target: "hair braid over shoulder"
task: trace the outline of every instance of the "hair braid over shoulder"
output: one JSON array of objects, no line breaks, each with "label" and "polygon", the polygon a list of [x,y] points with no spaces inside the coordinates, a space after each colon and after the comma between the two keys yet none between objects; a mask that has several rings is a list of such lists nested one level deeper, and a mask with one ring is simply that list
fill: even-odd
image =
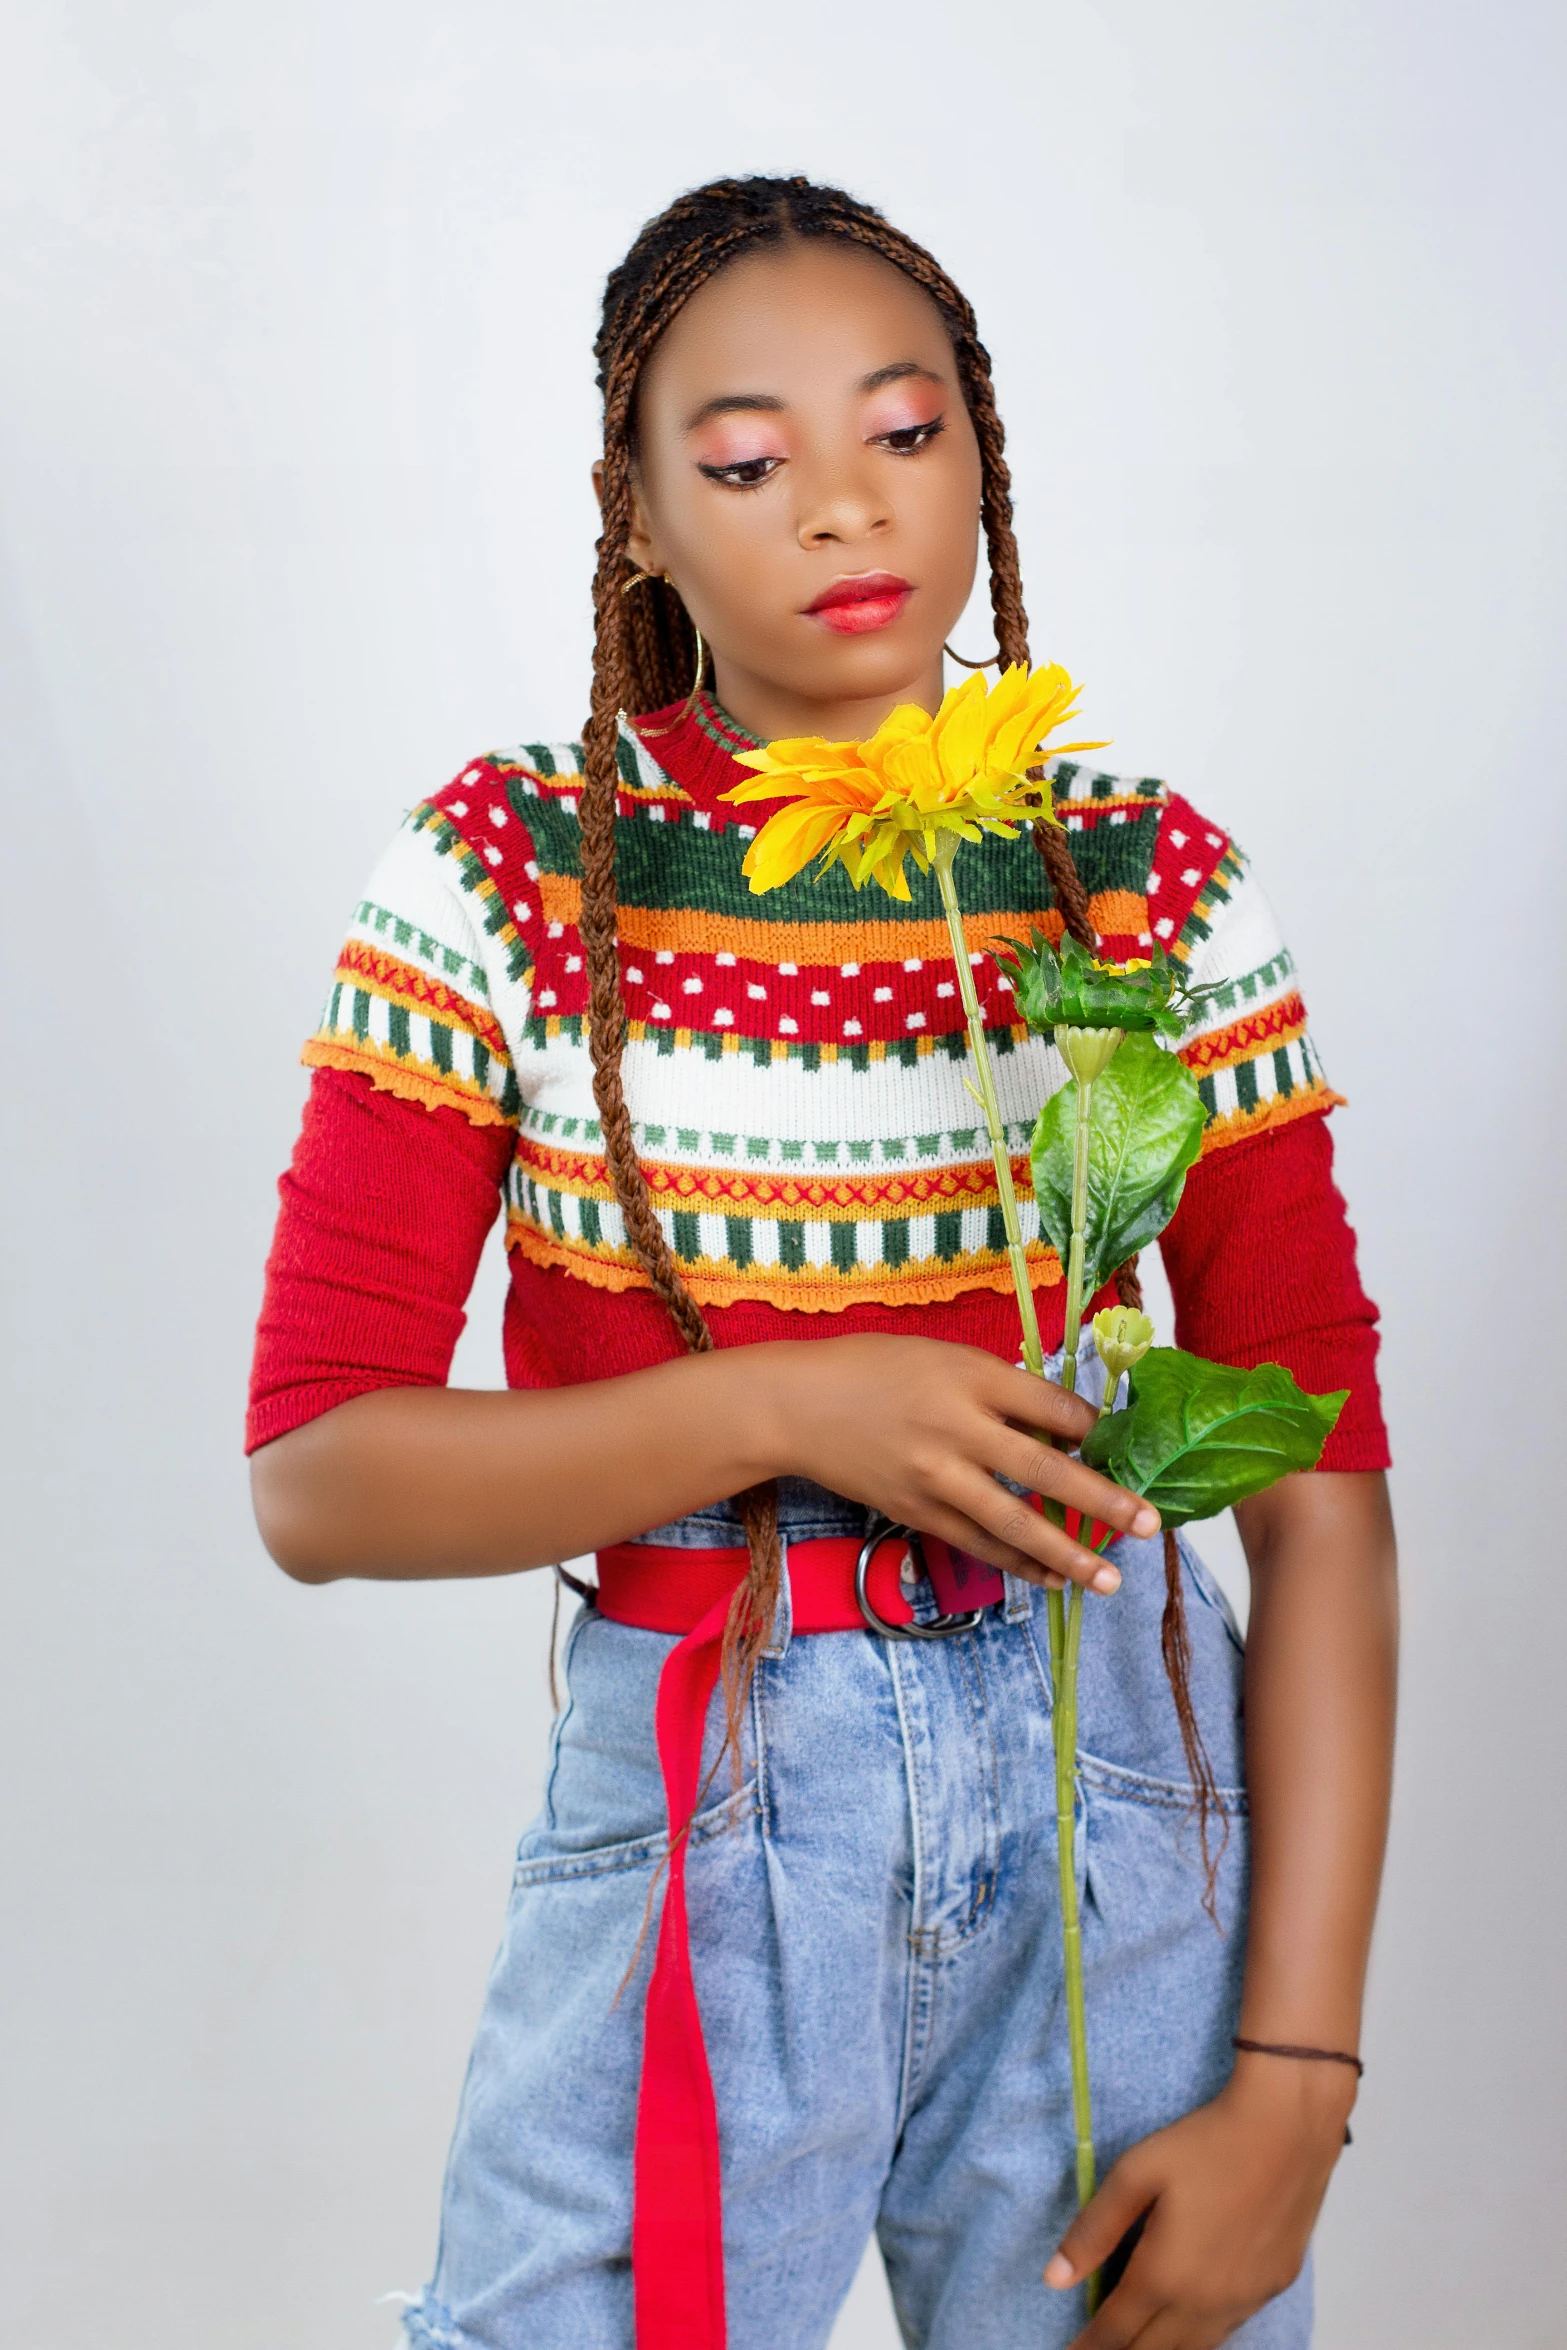
[{"label": "hair braid over shoulder", "polygon": [[[617,950],[616,832],[621,718],[667,706],[686,695],[697,641],[679,597],[661,580],[627,597],[638,379],[656,342],[699,288],[746,251],[799,238],[837,238],[880,256],[928,293],[946,322],[982,459],[982,505],[997,642],[1003,662],[1028,662],[1028,634],[1012,515],[1011,485],[987,354],[968,300],[932,256],[870,206],[836,188],[792,177],[721,179],[685,193],[645,226],[607,282],[596,354],[604,404],[603,521],[593,593],[595,629],[591,710],[584,736],[585,783],[580,804],[583,869],[581,927],[588,975],[593,1082],[607,1158],[629,1245],[690,1351],[706,1351],[714,1341],[680,1274],[639,1163],[620,1070],[627,1028]],[[742,1497],[751,1563],[724,1635],[724,1678],[730,1747],[738,1767],[740,1728],[756,1665],[771,1632],[781,1581],[776,1488],[768,1486]],[[1033,832],[1066,928],[1086,946],[1095,944],[1087,898],[1063,833],[1042,823]]]}]

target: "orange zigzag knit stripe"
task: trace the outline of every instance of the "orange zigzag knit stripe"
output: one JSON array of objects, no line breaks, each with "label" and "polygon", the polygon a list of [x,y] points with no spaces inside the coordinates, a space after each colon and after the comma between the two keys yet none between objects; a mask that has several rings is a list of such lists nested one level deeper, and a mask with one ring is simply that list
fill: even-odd
[{"label": "orange zigzag knit stripe", "polygon": [[503,1031],[492,1013],[430,974],[360,939],[350,939],[342,951],[336,969],[337,979],[413,1012],[436,1017],[479,1038],[496,1058],[510,1066],[510,1056]]},{"label": "orange zigzag knit stripe", "polygon": [[1303,1001],[1296,991],[1273,1003],[1222,1028],[1198,1036],[1180,1048],[1179,1057],[1196,1076],[1203,1076],[1258,1056],[1262,1052],[1292,1041],[1306,1032],[1307,1018]]},{"label": "orange zigzag knit stripe", "polygon": [[[772,1169],[723,1169],[669,1164],[644,1157],[640,1161],[656,1205],[787,1219],[804,1215],[827,1220],[868,1221],[955,1208],[995,1206],[999,1196],[989,1161],[863,1177],[831,1173],[815,1175]],[[555,1149],[521,1136],[516,1159],[535,1179],[569,1195],[609,1202],[615,1195],[606,1162],[601,1157]],[[1030,1180],[1028,1159],[1013,1160],[1014,1180],[1026,1190]]]}]

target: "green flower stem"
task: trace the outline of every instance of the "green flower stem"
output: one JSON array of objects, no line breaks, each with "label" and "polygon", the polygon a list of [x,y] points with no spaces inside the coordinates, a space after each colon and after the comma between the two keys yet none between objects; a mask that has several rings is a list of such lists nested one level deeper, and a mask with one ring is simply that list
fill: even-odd
[{"label": "green flower stem", "polygon": [[1091,1137],[1092,1081],[1077,1080],[1077,1109],[1074,1142],[1072,1209],[1072,1230],[1070,1238],[1063,1346],[1062,1386],[1071,1391],[1076,1391],[1077,1351],[1081,1329],[1085,1272],[1086,1238],[1085,1233]]},{"label": "green flower stem", "polygon": [[1044,1361],[1032,1286],[1029,1276],[1008,1149],[952,869],[960,838],[954,833],[945,833],[936,842],[933,862],[948,926],[960,994],[966,1016],[969,1049],[991,1148],[1011,1271],[1022,1325],[1024,1364],[1037,1376],[1043,1376]]},{"label": "green flower stem", "polygon": [[1052,1691],[1061,1689],[1064,1665],[1065,1624],[1063,1591],[1047,1591],[1047,1617]]},{"label": "green flower stem", "polygon": [[[1071,1584],[1065,1593],[1050,1593],[1048,1603],[1054,1701],[1053,1728],[1059,1887],[1079,2209],[1084,2207],[1095,2192],[1096,2177],[1075,1847],[1075,1808],[1079,1655],[1083,1613],[1083,1590]],[[1075,1391],[1085,1272],[1085,1236],[1091,1136],[1092,1082],[1079,1079],[1074,1144],[1071,1229],[1063,1348],[1062,1386]],[[1092,2315],[1100,2299],[1098,2272],[1088,2279],[1088,2311]]]},{"label": "green flower stem", "polygon": [[1071,2068],[1078,2204],[1081,2209],[1095,2192],[1096,2170],[1087,2051],[1081,1927],[1075,1859],[1075,1769],[1077,1721],[1077,1675],[1083,1614],[1083,1594],[1074,1584],[1067,1594],[1052,1595],[1064,1605],[1064,1651],[1055,1745],[1058,1863],[1063,1926],[1063,1951]]},{"label": "green flower stem", "polygon": [[[1078,1657],[1082,1620],[1082,1592],[1074,1586],[1068,1594],[1049,1592],[1047,1610],[1053,1690],[1057,1836],[1079,2208],[1093,2196],[1096,2176],[1086,2035],[1081,1926],[1075,1868],[1075,1807]],[[1024,1364],[1042,1377],[1044,1358],[1019,1220],[1010,1159],[952,872],[959,836],[947,833],[936,841],[932,860],[946,916],[980,1102],[990,1143],[1022,1328]],[[1077,1347],[1082,1317],[1090,1130],[1091,1086],[1080,1085],[1074,1159],[1072,1237],[1069,1263],[1064,1386],[1075,1389]],[[1098,2304],[1098,2272],[1087,2285],[1090,2313]]]}]

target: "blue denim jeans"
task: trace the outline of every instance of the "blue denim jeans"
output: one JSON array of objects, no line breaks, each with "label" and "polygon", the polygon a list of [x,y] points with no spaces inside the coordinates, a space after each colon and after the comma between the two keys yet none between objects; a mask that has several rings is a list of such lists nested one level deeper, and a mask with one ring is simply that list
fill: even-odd
[{"label": "blue denim jeans", "polygon": [[[976,1633],[915,1645],[855,1632],[790,1637],[786,1601],[755,1687],[739,1788],[722,1761],[693,1833],[688,1886],[692,1950],[721,2130],[731,2350],[820,2350],[874,2230],[906,2343],[924,2350],[1055,2350],[1085,2323],[1081,2292],[1050,2293],[1040,2274],[1074,2210],[1072,2127],[1059,1935],[1049,1680],[1043,1594],[1013,1581]],[[637,1949],[667,1833],[653,1734],[654,1690],[672,1638],[611,1623],[586,1606],[573,1622],[542,1810],[521,1842],[508,1917],[461,2100],[433,2282],[403,2320],[417,2350],[630,2350],[632,2153],[649,1938]],[[1183,1545],[1195,1702],[1223,1797],[1228,1838],[1217,1878],[1222,1933],[1209,1921],[1179,1730],[1160,1660],[1161,1545],[1120,1540],[1121,1593],[1088,1600],[1082,1645],[1077,1839],[1095,2128],[1102,2173],[1126,2147],[1211,2097],[1228,2076],[1243,1960],[1247,1847],[1240,1739],[1240,1638],[1220,1593]],[[1309,2271],[1231,2338],[1246,2350],[1303,2350],[1312,2330]],[[785,1539],[861,1531],[863,1510],[793,1480],[781,1492]],[[727,1504],[646,1537],[703,1547],[743,1540]],[[707,1757],[718,1762],[723,1733],[715,1701]]]}]

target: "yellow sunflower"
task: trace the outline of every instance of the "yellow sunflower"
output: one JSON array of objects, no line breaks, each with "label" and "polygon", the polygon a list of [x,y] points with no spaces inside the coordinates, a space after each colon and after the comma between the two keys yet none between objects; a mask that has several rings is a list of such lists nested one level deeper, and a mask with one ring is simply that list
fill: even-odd
[{"label": "yellow sunflower", "polygon": [[[911,855],[922,872],[936,860],[938,840],[977,840],[985,830],[1012,838],[1024,822],[1056,822],[1048,788],[1027,779],[1048,738],[1072,716],[1080,690],[1061,666],[1053,664],[1031,671],[1019,663],[1003,672],[990,690],[978,673],[947,693],[934,717],[916,705],[899,705],[865,743],[834,743],[820,737],[784,739],[737,757],[759,775],[721,796],[735,804],[786,798],[793,802],[763,825],[743,864],[752,892],[759,895],[790,880],[819,853],[825,867],[841,861],[857,888],[873,878],[894,898],[909,899],[904,860]],[[1051,745],[1050,757],[1105,747],[1096,741]]]}]

